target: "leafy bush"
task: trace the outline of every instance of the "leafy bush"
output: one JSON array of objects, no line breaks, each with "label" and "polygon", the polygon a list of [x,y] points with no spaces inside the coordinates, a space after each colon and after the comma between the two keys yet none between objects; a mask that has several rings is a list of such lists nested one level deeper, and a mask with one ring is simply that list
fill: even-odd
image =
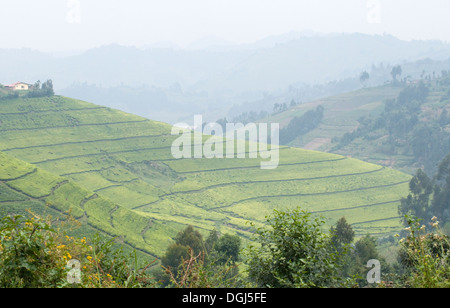
[{"label": "leafy bush", "polygon": [[7,216],[2,219],[0,230],[0,287],[23,287],[27,288],[42,287],[59,287],[63,285],[63,278],[66,271],[64,258],[68,258],[66,254],[56,242],[54,237],[50,236],[54,232],[47,221],[32,218],[27,220],[19,216]]},{"label": "leafy bush", "polygon": [[90,243],[86,238],[76,239],[55,228],[50,218],[42,218],[34,215],[30,218],[18,215],[14,216],[5,216],[0,223],[0,288],[61,288],[70,287],[93,288],[116,287],[137,287],[154,286],[155,282],[144,271],[148,268],[138,269],[136,254],[134,254],[134,264],[128,264],[129,260],[133,260],[132,255],[126,255],[121,248],[118,248],[112,240],[106,240],[96,236]]},{"label": "leafy bush", "polygon": [[237,265],[228,261],[224,263],[218,262],[218,263],[208,258],[205,252],[202,252],[195,256],[193,250],[189,248],[189,254],[187,259],[183,258],[178,269],[175,273],[169,268],[164,268],[166,273],[170,278],[170,287],[181,288],[228,288],[237,287],[241,282],[241,280],[237,270]]},{"label": "leafy bush", "polygon": [[409,236],[402,241],[402,246],[399,252],[399,260],[402,265],[411,271],[406,283],[409,286],[416,288],[446,288],[450,287],[450,237],[441,233],[438,227],[439,224],[435,216],[430,223],[437,231],[425,234],[425,225],[420,225],[420,219],[413,217],[407,217]]},{"label": "leafy bush", "polygon": [[334,287],[343,285],[348,282],[339,275],[341,265],[339,261],[340,255],[332,243],[331,236],[322,232],[323,220],[319,218],[313,218],[310,213],[296,209],[286,212],[275,210],[273,217],[267,219],[269,228],[257,228],[255,241],[259,243],[259,246],[251,245],[247,253],[247,258],[249,279],[260,287]]},{"label": "leafy bush", "polygon": [[190,225],[183,230],[179,232],[175,238],[175,243],[169,246],[161,261],[162,268],[164,272],[160,274],[160,280],[162,284],[169,287],[182,288],[206,288],[229,287],[235,287],[241,282],[237,262],[239,259],[241,240],[238,236],[227,234],[220,236],[215,229],[211,231],[207,239],[203,240],[203,236]]}]

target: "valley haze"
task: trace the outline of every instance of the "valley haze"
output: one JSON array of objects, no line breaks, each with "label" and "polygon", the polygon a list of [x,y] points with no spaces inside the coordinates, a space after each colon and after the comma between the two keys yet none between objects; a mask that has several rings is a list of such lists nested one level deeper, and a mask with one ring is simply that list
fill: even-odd
[{"label": "valley haze", "polygon": [[227,293],[183,291],[167,298],[167,303],[240,304],[274,302],[273,294],[238,290],[244,288],[376,287],[450,287],[450,37],[448,0],[276,0],[24,0],[3,2],[0,7],[0,239],[0,287],[165,288],[238,288]]}]

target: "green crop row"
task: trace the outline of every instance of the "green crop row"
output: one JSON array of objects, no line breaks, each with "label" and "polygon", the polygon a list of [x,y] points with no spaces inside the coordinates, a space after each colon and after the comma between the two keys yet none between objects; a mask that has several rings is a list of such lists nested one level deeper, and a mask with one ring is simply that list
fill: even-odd
[{"label": "green crop row", "polygon": [[[92,230],[100,231],[146,253],[160,256],[179,230],[189,223],[205,233],[214,228],[220,231],[249,235],[249,221],[259,224],[275,209],[301,207],[316,214],[324,214],[330,224],[344,215],[359,228],[360,234],[366,226],[380,234],[400,225],[397,216],[398,200],[407,194],[409,176],[390,169],[333,154],[283,147],[279,149],[279,163],[277,169],[261,170],[262,157],[241,159],[236,158],[210,159],[174,158],[171,152],[171,145],[176,136],[171,136],[169,125],[148,120],[114,110],[71,99],[55,97],[49,98],[11,100],[0,104],[1,129],[0,146],[7,154],[0,153],[0,179],[18,194],[0,196],[0,201],[21,196],[46,202],[50,209],[60,214],[70,212]],[[12,156],[35,165],[23,163],[13,164]],[[203,142],[210,137],[204,135]]]}]

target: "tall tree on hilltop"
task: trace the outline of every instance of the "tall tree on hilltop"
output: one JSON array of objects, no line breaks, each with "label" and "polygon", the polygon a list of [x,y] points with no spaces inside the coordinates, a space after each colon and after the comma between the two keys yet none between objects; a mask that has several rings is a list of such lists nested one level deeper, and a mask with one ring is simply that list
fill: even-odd
[{"label": "tall tree on hilltop", "polygon": [[397,76],[401,76],[402,72],[402,69],[400,65],[398,65],[393,67],[391,73],[390,73],[393,79],[393,82],[396,83],[397,83]]},{"label": "tall tree on hilltop", "polygon": [[368,72],[366,71],[365,71],[361,73],[360,78],[360,82],[365,86],[366,81],[370,78],[370,76]]},{"label": "tall tree on hilltop", "polygon": [[346,217],[341,217],[343,218],[340,218],[336,225],[336,226],[331,227],[330,232],[332,236],[331,240],[335,246],[338,251],[342,251],[344,245],[350,244],[353,241],[355,233],[345,218]]}]

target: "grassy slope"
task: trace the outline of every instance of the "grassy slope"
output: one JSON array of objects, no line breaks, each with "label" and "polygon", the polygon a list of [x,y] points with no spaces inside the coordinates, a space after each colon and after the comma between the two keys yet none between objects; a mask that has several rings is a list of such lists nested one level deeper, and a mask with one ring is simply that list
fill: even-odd
[{"label": "grassy slope", "polygon": [[281,124],[281,127],[288,124],[293,117],[302,115],[309,110],[315,109],[318,105],[322,105],[325,109],[324,114],[324,119],[319,127],[305,135],[296,139],[289,144],[291,146],[324,151],[328,151],[333,147],[332,140],[335,137],[342,137],[345,133],[353,131],[359,125],[358,118],[368,114],[379,114],[384,108],[384,100],[397,97],[402,88],[388,85],[371,88],[364,88],[360,90],[328,97],[299,105],[265,119],[269,122],[277,122]]},{"label": "grassy slope", "polygon": [[[348,145],[336,151],[332,148],[337,144],[332,142],[333,138],[340,138],[346,133],[351,132],[357,128],[359,124],[358,119],[362,116],[376,116],[384,110],[384,100],[396,98],[403,88],[402,86],[383,85],[378,87],[361,89],[356,91],[333,96],[296,106],[266,119],[264,121],[281,123],[281,126],[287,125],[294,116],[298,116],[321,105],[325,107],[324,119],[318,127],[305,135],[297,138],[288,145],[291,146],[345,155],[349,152],[354,157],[365,161],[391,167],[412,174],[419,168],[412,165],[413,156],[407,153],[392,155],[385,154],[381,146],[384,136],[369,142],[361,138],[357,139]],[[445,94],[441,88],[433,83],[427,102],[422,107],[421,119],[425,121],[430,117],[435,117],[439,109],[450,108],[448,101],[441,101],[441,97]]]},{"label": "grassy slope", "polygon": [[[333,152],[340,154],[351,153],[354,157],[366,161],[393,167],[394,168],[413,175],[418,169],[423,167],[416,163],[412,151],[405,145],[401,143],[407,143],[408,139],[397,141],[396,154],[387,154],[383,144],[388,135],[387,130],[380,129],[370,135],[374,137],[369,142],[363,138],[357,138],[349,144]],[[419,121],[426,122],[436,122],[438,117],[443,109],[450,111],[450,98],[442,99],[450,89],[450,85],[439,85],[439,80],[427,84],[430,90],[430,92],[425,103],[421,107],[421,111],[419,115]],[[447,126],[444,130],[449,130],[450,126]]]},{"label": "grassy slope", "polygon": [[[67,220],[67,213],[82,222],[82,227],[76,227],[68,233],[81,237],[93,235],[99,233],[108,238],[118,238],[128,248],[135,248],[143,255],[157,256],[156,252],[164,248],[156,246],[152,243],[147,243],[139,233],[144,231],[149,234],[160,230],[158,224],[119,206],[111,201],[83,188],[71,181],[13,157],[0,151],[0,212],[1,216],[11,213],[27,215],[29,211],[38,215],[50,215],[53,219]],[[129,221],[134,221],[132,224],[122,222],[124,216]]]},{"label": "grassy slope", "polygon": [[[62,177],[69,182],[58,189],[62,194],[58,197],[54,196],[52,202],[61,207],[67,206],[64,195],[75,203],[86,197],[72,195],[72,185],[96,194],[98,198],[88,201],[79,212],[89,211],[90,224],[106,231],[124,235],[130,244],[160,256],[178,230],[190,224],[205,232],[214,229],[249,236],[249,221],[262,224],[272,209],[298,206],[324,215],[330,225],[344,215],[360,235],[368,232],[381,235],[394,232],[400,227],[397,210],[399,199],[407,194],[410,176],[390,169],[333,154],[290,148],[280,149],[280,166],[273,170],[260,170],[260,159],[173,159],[170,148],[175,137],[170,135],[171,126],[111,109],[72,99],[56,96],[51,98],[6,100],[0,102],[0,151],[39,167],[40,172],[15,183],[16,190],[30,183],[29,189],[34,189],[30,182],[41,183],[47,190],[41,195],[37,186],[36,197],[43,197]],[[58,176],[54,181],[46,180],[47,174],[43,177],[44,170]]]}]

